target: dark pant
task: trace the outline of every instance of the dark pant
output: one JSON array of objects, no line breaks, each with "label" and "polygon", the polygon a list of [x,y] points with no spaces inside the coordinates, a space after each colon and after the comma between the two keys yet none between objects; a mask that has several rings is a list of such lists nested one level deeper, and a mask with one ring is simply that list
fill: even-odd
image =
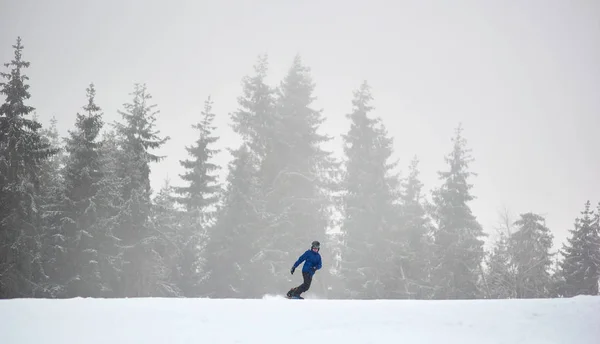
[{"label": "dark pant", "polygon": [[293,296],[299,296],[300,294],[309,290],[312,280],[312,276],[311,274],[307,272],[303,272],[303,283],[299,286],[294,288],[293,287],[291,291]]}]

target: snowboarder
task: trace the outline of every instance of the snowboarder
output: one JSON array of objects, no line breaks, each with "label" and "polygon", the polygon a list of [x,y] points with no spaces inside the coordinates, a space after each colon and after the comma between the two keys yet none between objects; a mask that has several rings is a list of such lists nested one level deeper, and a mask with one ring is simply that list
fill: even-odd
[{"label": "snowboarder", "polygon": [[302,270],[303,279],[303,283],[299,286],[293,288],[286,294],[289,299],[294,297],[301,298],[300,294],[309,290],[312,280],[313,276],[317,270],[321,269],[322,265],[321,257],[319,253],[320,249],[320,243],[317,241],[313,241],[311,245],[311,249],[302,254],[298,259],[293,265],[291,269],[291,274],[294,274],[296,268],[304,261],[304,264]]}]

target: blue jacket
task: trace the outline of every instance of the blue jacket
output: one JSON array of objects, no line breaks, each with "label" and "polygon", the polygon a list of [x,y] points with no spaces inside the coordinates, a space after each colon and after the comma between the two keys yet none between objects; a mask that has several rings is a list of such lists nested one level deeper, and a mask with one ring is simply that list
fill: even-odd
[{"label": "blue jacket", "polygon": [[320,254],[311,250],[307,250],[306,252],[302,254],[294,264],[293,267],[296,268],[305,260],[304,266],[303,264],[302,272],[308,272],[312,277],[316,271],[322,267],[322,262]]}]

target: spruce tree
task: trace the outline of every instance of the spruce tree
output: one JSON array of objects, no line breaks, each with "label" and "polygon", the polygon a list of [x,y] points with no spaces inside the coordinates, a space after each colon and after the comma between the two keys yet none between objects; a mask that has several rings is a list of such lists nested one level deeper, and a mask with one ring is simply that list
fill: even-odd
[{"label": "spruce tree", "polygon": [[358,90],[354,91],[353,110],[347,117],[352,121],[349,132],[344,135],[344,150],[346,158],[345,173],[342,184],[344,194],[342,203],[344,243],[342,254],[341,271],[347,287],[346,295],[352,298],[381,298],[398,297],[397,278],[399,271],[394,271],[392,262],[397,255],[404,255],[404,247],[398,226],[397,207],[399,179],[391,170],[395,167],[395,163],[390,162],[393,141],[389,137],[379,118],[372,118],[370,113],[373,108],[371,104],[372,96],[368,84],[364,81]]},{"label": "spruce tree", "polygon": [[564,296],[563,292],[564,288],[564,278],[562,277],[561,262],[561,257],[558,255],[554,255],[552,259],[551,269],[550,273],[551,277],[548,298],[555,298],[562,297]]},{"label": "spruce tree", "polygon": [[482,237],[486,236],[480,226],[467,203],[474,199],[469,190],[473,187],[469,182],[469,177],[475,174],[468,170],[473,159],[466,145],[466,141],[462,134],[462,124],[455,129],[455,135],[452,139],[453,149],[445,158],[449,169],[438,173],[443,183],[438,189],[433,192],[433,217],[435,221],[434,240],[434,251],[432,281],[435,289],[433,297],[439,299],[474,299],[480,295],[477,285],[481,269],[480,265],[484,256]]},{"label": "spruce tree", "polygon": [[[265,293],[275,293],[290,289],[292,284],[300,284],[290,278],[290,269],[294,261],[306,250],[310,248],[310,243],[315,240],[320,241],[326,253],[327,241],[326,231],[330,225],[329,211],[331,202],[327,194],[331,187],[328,172],[332,170],[335,164],[330,153],[323,150],[321,145],[331,138],[318,133],[319,127],[323,120],[321,112],[312,108],[314,87],[309,68],[303,65],[300,57],[296,56],[291,67],[277,89],[277,99],[274,117],[268,128],[266,142],[263,146],[267,148],[266,154],[260,162],[261,193],[264,201],[266,222],[262,225],[263,229],[256,244],[261,249],[256,259],[263,267],[264,275],[256,277],[263,280]],[[311,291],[317,292],[317,283]],[[318,276],[327,275],[322,270]],[[327,262],[325,255],[322,261]]]},{"label": "spruce tree", "polygon": [[101,109],[95,102],[96,91],[93,82],[86,90],[87,104],[83,106],[84,114],[76,113],[75,129],[69,131],[69,136],[66,140],[66,151],[68,155],[63,173],[65,187],[63,205],[64,216],[61,222],[68,241],[68,261],[65,265],[68,269],[67,292],[70,297],[89,297],[106,296],[102,291],[110,289],[104,282],[99,261],[108,253],[101,250],[101,244],[106,241],[99,220],[102,209],[107,208],[107,200],[99,196],[99,191],[105,175],[102,169],[102,162],[100,132],[104,124]]},{"label": "spruce tree", "polygon": [[[245,281],[244,288],[240,293],[246,297],[261,297],[265,291],[265,284],[262,280],[265,274],[262,236],[266,235],[270,216],[266,213],[264,179],[257,175],[259,169],[276,143],[272,140],[273,134],[276,130],[275,125],[281,121],[276,119],[275,104],[275,90],[266,83],[268,68],[268,60],[266,55],[261,55],[254,66],[254,75],[244,77],[242,81],[242,96],[238,97],[238,109],[231,115],[232,127],[235,132],[240,135],[243,141],[243,148],[237,152],[236,171],[246,175],[236,179],[235,183],[231,181],[225,197],[225,204],[239,198],[247,203],[241,203],[240,207],[247,207],[248,211],[243,217],[236,217],[225,205],[219,215],[219,223],[211,238],[210,251],[216,250],[227,242],[227,236],[232,235],[233,228],[240,227],[240,232],[246,232],[247,238],[235,238],[234,247],[244,247],[251,259],[246,261],[239,261],[240,274],[251,274],[255,278]],[[227,272],[216,271],[212,268],[215,264],[211,264],[211,290],[224,283],[226,279],[218,276]],[[226,251],[219,254],[209,253],[210,260],[219,257],[232,260]],[[239,186],[239,191],[236,191],[237,183],[245,183],[247,177],[251,183],[248,190]],[[240,253],[239,257],[245,257],[244,253]],[[249,223],[244,222],[247,216]],[[241,279],[236,281],[241,284]],[[244,278],[238,274],[239,278]]]},{"label": "spruce tree", "polygon": [[402,232],[402,244],[403,252],[396,252],[396,272],[399,276],[396,297],[416,299],[426,299],[430,297],[431,291],[430,279],[432,242],[430,237],[431,225],[425,207],[422,191],[423,185],[419,178],[418,159],[415,155],[409,166],[408,176],[402,182],[400,225]]},{"label": "spruce tree", "polygon": [[598,295],[598,287],[600,276],[600,231],[599,224],[600,204],[598,212],[594,213],[590,201],[586,201],[581,217],[576,219],[574,229],[570,230],[571,236],[563,246],[561,252],[563,259],[560,263],[560,267],[561,275],[564,280],[563,284],[560,289],[560,292],[563,296],[568,297],[579,295]]},{"label": "spruce tree", "polygon": [[548,297],[551,286],[550,282],[551,278],[549,270],[552,263],[550,250],[552,246],[553,237],[550,231],[545,224],[545,220],[542,216],[532,213],[521,214],[520,219],[515,222],[517,229],[511,236],[509,240],[509,244],[512,252],[513,265],[515,269],[516,288],[515,295],[516,298],[535,298]]},{"label": "spruce tree", "polygon": [[212,147],[218,141],[218,137],[214,136],[213,133],[216,128],[213,125],[215,114],[211,112],[213,103],[209,96],[205,102],[201,121],[191,126],[198,131],[198,137],[193,146],[186,147],[186,150],[192,158],[179,161],[186,172],[179,177],[188,185],[175,188],[176,193],[181,195],[178,200],[186,209],[189,214],[203,224],[212,223],[214,215],[214,209],[211,211],[219,199],[220,193],[220,186],[217,179],[217,174],[220,170],[220,167],[216,165],[210,160],[221,151]]},{"label": "spruce tree", "polygon": [[260,221],[255,200],[258,196],[258,183],[255,157],[245,143],[239,148],[231,151],[233,159],[229,164],[226,192],[224,196],[223,205],[219,210],[216,226],[212,229],[207,249],[207,272],[210,276],[207,286],[207,292],[211,297],[220,298],[226,298],[231,297],[240,298],[259,297],[263,284],[261,280],[255,278],[260,272],[252,261],[259,247],[255,247],[253,239]]},{"label": "spruce tree", "polygon": [[[50,120],[50,127],[41,129],[40,132],[42,136],[42,140],[52,148],[56,153],[49,157],[44,161],[43,165],[46,166],[48,171],[60,171],[64,166],[65,156],[65,152],[61,143],[62,139],[57,128],[57,119],[53,116]],[[41,182],[45,185],[58,185],[62,184],[62,177],[59,173],[58,175],[48,175],[40,176]]]},{"label": "spruce tree", "polygon": [[0,286],[0,298],[25,297],[38,296],[41,291],[37,282],[44,277],[41,259],[41,240],[38,226],[41,222],[38,204],[40,200],[40,183],[38,173],[44,161],[58,152],[42,139],[41,131],[42,125],[35,120],[27,118],[35,108],[26,104],[30,97],[29,86],[26,82],[28,78],[24,73],[24,69],[29,67],[30,63],[22,59],[23,46],[19,36],[14,47],[14,59],[4,65],[11,70],[0,74],[4,81],[0,83],[0,91],[6,98],[0,109]]},{"label": "spruce tree", "polygon": [[100,167],[100,172],[103,177],[98,183],[98,187],[95,199],[97,218],[97,228],[98,234],[95,239],[99,254],[99,268],[102,281],[101,297],[118,297],[122,295],[122,278],[124,263],[121,246],[122,241],[118,236],[122,229],[120,225],[122,208],[125,203],[122,193],[126,180],[122,179],[119,173],[122,159],[119,138],[115,130],[111,129],[103,132],[99,149]]},{"label": "spruce tree", "polygon": [[178,202],[182,204],[185,210],[183,218],[182,232],[180,236],[183,240],[181,248],[183,252],[182,273],[182,279],[180,286],[186,296],[194,296],[198,295],[200,285],[204,278],[203,267],[204,256],[203,252],[205,247],[209,228],[214,224],[214,216],[221,192],[216,173],[221,169],[211,161],[215,155],[220,152],[212,146],[219,140],[213,133],[215,129],[213,122],[215,116],[212,112],[212,102],[209,96],[205,103],[201,121],[192,127],[198,131],[198,137],[193,146],[185,147],[191,158],[184,160],[180,162],[186,172],[180,176],[187,185],[175,188],[175,192],[180,195]]},{"label": "spruce tree", "polygon": [[496,299],[516,298],[516,276],[513,254],[509,240],[509,236],[504,233],[500,233],[500,237],[495,243],[492,251],[486,259],[486,264],[488,268],[485,275],[485,282],[483,283],[486,293],[487,298]]},{"label": "spruce tree", "polygon": [[121,191],[122,204],[116,225],[117,233],[114,234],[120,239],[119,245],[123,252],[123,265],[121,273],[121,295],[126,297],[164,295],[170,293],[170,288],[163,288],[165,280],[169,277],[164,275],[165,269],[154,246],[159,238],[150,221],[151,207],[150,163],[160,161],[162,157],[154,154],[150,150],[160,148],[169,138],[160,136],[160,132],[154,128],[158,111],[155,104],[149,104],[152,97],[148,92],[145,84],[135,84],[132,102],[124,104],[124,111],[118,110],[126,123],[116,123],[116,127],[120,145],[117,175],[122,182]]},{"label": "spruce tree", "polygon": [[265,81],[268,70],[268,59],[266,55],[260,55],[254,67],[255,75],[244,77],[242,83],[243,91],[243,95],[238,98],[238,102],[239,108],[231,116],[233,130],[240,135],[245,143],[249,147],[251,152],[260,160],[264,159],[272,144],[269,139],[274,131],[278,129],[274,127],[278,121],[275,118],[275,92]]},{"label": "spruce tree", "polygon": [[161,273],[165,277],[162,283],[167,295],[180,297],[185,296],[180,287],[181,282],[184,278],[182,275],[190,272],[182,271],[181,265],[184,255],[184,249],[181,244],[184,240],[182,237],[182,223],[181,219],[183,214],[178,208],[174,192],[174,188],[171,184],[170,180],[166,179],[153,201],[152,222],[154,230],[158,233],[159,237],[154,247],[161,259],[160,267],[164,269]]},{"label": "spruce tree", "polygon": [[61,203],[64,197],[64,181],[61,172],[64,154],[56,124],[57,120],[53,117],[48,128],[41,130],[43,141],[59,152],[41,163],[40,168],[37,173],[40,181],[40,193],[38,206],[40,210],[41,217],[38,226],[40,230],[41,246],[41,258],[43,262],[44,274],[38,283],[44,291],[43,297],[66,297],[66,282],[68,278],[68,257],[67,253],[68,243],[61,221],[64,216],[63,208]]}]

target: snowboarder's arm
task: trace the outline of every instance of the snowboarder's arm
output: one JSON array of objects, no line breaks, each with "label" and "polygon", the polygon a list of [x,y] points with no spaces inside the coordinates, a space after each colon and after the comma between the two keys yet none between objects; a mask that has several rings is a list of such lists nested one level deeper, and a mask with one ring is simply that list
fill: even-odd
[{"label": "snowboarder's arm", "polygon": [[294,269],[298,267],[305,259],[306,261],[308,250],[307,252],[303,253],[294,264],[293,267]]},{"label": "snowboarder's arm", "polygon": [[318,270],[322,268],[322,260],[320,256],[319,257],[318,262],[316,268]]}]

